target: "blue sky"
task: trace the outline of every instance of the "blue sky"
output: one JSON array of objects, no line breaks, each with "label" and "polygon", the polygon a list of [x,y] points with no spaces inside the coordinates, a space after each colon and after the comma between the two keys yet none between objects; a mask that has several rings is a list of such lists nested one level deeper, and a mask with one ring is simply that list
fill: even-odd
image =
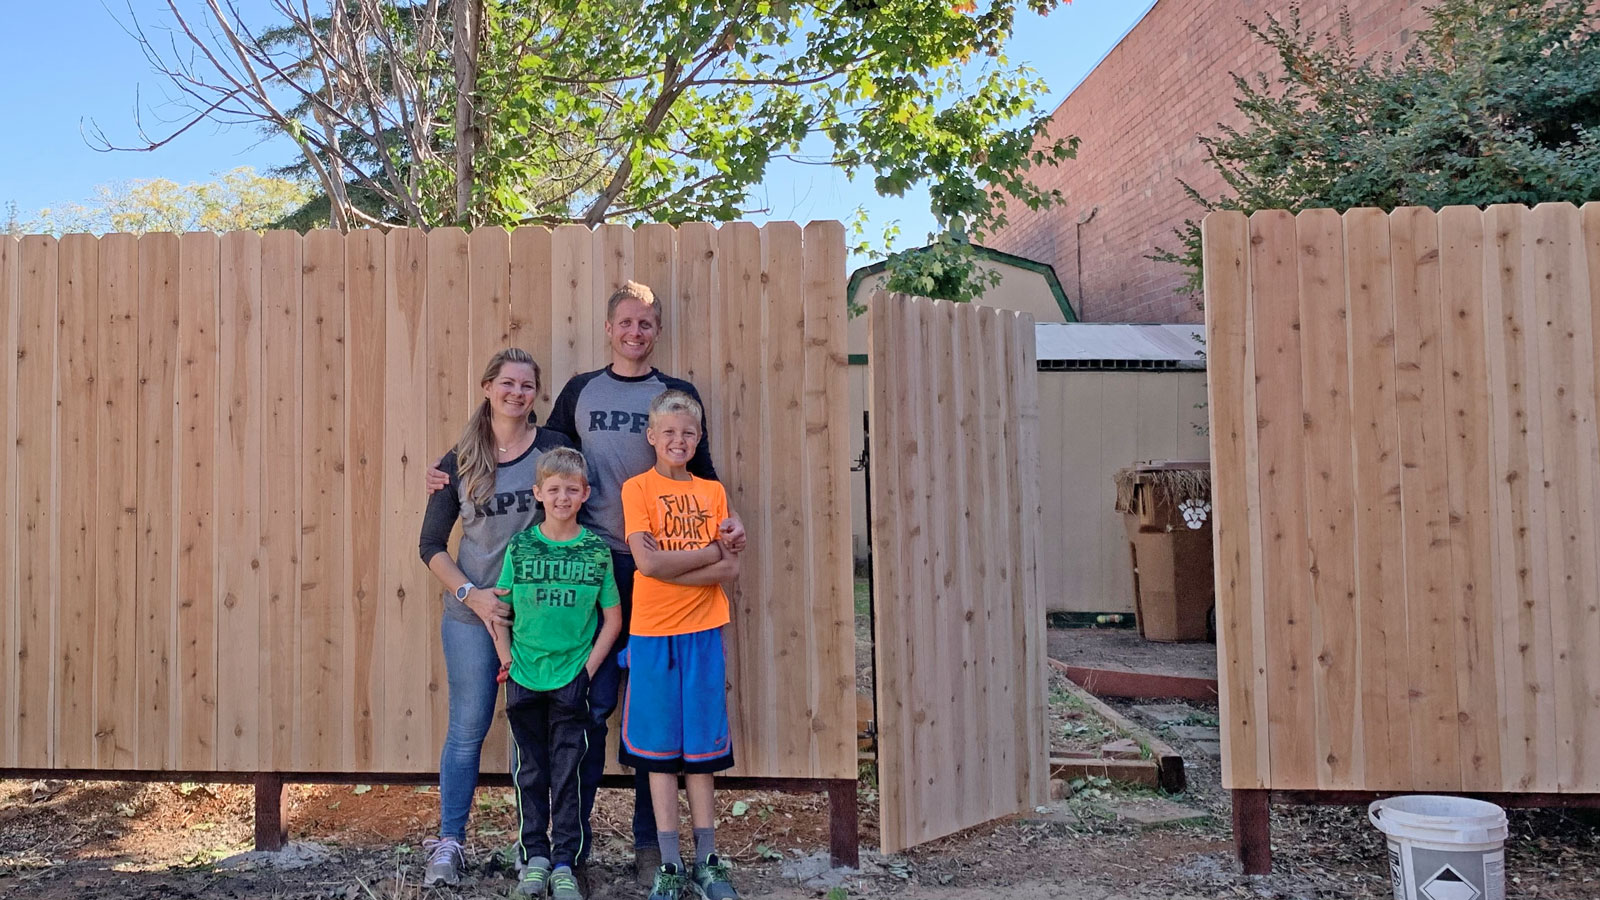
[{"label": "blue sky", "polygon": [[[126,18],[127,5],[117,0],[58,0],[52,3],[11,3],[0,42],[0,82],[9,88],[0,94],[0,120],[8,125],[9,137],[0,143],[0,204],[15,201],[24,217],[46,206],[87,199],[96,185],[130,179],[162,177],[185,183],[246,164],[262,170],[291,156],[284,140],[269,140],[252,129],[201,124],[162,149],[151,153],[99,152],[86,145],[81,129],[92,119],[114,140],[135,141],[134,113],[136,100],[160,101],[164,85],[111,12]],[[1029,65],[1045,78],[1051,90],[1042,107],[1052,110],[1153,4],[1153,0],[1076,0],[1043,18],[1023,11],[1007,54],[1012,62]],[[900,246],[917,246],[932,227],[924,192],[901,198],[879,198],[871,188],[870,173],[853,184],[834,169],[779,163],[751,199],[753,207],[765,207],[776,220],[850,219],[857,207],[866,207],[873,223],[868,234],[876,238],[884,224],[897,220],[902,230]],[[153,25],[162,21],[152,0],[132,0]],[[268,8],[265,0],[241,0],[244,10]],[[147,112],[146,128],[156,129]]]}]

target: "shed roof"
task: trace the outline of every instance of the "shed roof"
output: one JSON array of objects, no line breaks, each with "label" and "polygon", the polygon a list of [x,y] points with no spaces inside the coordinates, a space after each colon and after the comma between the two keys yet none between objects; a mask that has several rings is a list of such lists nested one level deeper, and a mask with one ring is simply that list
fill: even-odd
[{"label": "shed roof", "polygon": [[1036,352],[1040,369],[1087,369],[1204,370],[1204,326],[1181,324],[1061,323],[1036,323]]}]

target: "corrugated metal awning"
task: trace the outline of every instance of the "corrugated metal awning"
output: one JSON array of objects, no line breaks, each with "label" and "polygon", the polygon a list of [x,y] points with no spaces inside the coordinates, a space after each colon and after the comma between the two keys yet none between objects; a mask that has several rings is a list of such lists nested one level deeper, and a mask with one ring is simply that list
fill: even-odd
[{"label": "corrugated metal awning", "polygon": [[1095,369],[1108,370],[1204,370],[1204,326],[1179,324],[1064,323],[1036,323],[1036,342],[1038,366],[1041,370]]}]

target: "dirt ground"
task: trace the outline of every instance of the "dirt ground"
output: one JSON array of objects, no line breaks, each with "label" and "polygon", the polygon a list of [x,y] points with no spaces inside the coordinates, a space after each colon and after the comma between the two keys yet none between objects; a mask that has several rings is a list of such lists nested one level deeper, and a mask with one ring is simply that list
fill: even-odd
[{"label": "dirt ground", "polygon": [[1207,642],[1177,643],[1158,643],[1142,640],[1134,628],[1097,628],[1093,629],[1052,629],[1048,634],[1048,652],[1051,657],[1072,666],[1216,680],[1216,644]]},{"label": "dirt ground", "polygon": [[[1390,896],[1381,839],[1358,809],[1307,807],[1273,810],[1275,874],[1243,877],[1232,855],[1229,803],[1217,765],[1175,734],[1156,730],[1185,756],[1191,789],[1173,799],[1201,812],[1198,822],[1148,829],[1117,817],[1118,806],[1151,801],[1153,793],[1096,780],[1075,782],[1071,798],[889,858],[864,850],[861,871],[820,873],[827,845],[825,797],[719,791],[719,846],[736,864],[736,882],[746,897],[913,900],[1126,900],[1137,898],[1258,898],[1265,900],[1381,899]],[[514,884],[485,866],[493,851],[512,840],[513,812],[508,790],[485,789],[477,796],[469,844],[475,875],[459,889],[422,891],[420,846],[437,819],[437,789],[394,786],[292,786],[287,816],[294,849],[310,848],[300,869],[234,857],[251,847],[251,789],[241,785],[0,782],[0,897],[34,900],[177,900],[181,898],[274,898],[278,900],[401,900],[504,897]],[[1509,897],[1569,900],[1600,897],[1600,828],[1582,812],[1513,812],[1508,855]],[[602,790],[596,817],[597,843],[590,881],[593,900],[643,898],[627,870],[631,795]],[[1052,730],[1081,732],[1052,737],[1057,747],[1098,740],[1101,727],[1053,695]],[[876,785],[869,764],[860,783],[864,848],[876,846]],[[1215,721],[1216,708],[1193,703],[1196,721]],[[1110,701],[1127,713],[1138,701]]]}]

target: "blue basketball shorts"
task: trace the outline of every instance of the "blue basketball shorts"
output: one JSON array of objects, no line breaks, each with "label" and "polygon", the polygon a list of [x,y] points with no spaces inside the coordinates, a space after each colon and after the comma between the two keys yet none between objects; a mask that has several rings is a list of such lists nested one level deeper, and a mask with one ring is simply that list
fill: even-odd
[{"label": "blue basketball shorts", "polygon": [[624,765],[650,772],[705,774],[729,769],[734,763],[727,712],[725,651],[720,628],[673,636],[632,636],[622,658],[629,672],[623,707],[620,760]]}]

